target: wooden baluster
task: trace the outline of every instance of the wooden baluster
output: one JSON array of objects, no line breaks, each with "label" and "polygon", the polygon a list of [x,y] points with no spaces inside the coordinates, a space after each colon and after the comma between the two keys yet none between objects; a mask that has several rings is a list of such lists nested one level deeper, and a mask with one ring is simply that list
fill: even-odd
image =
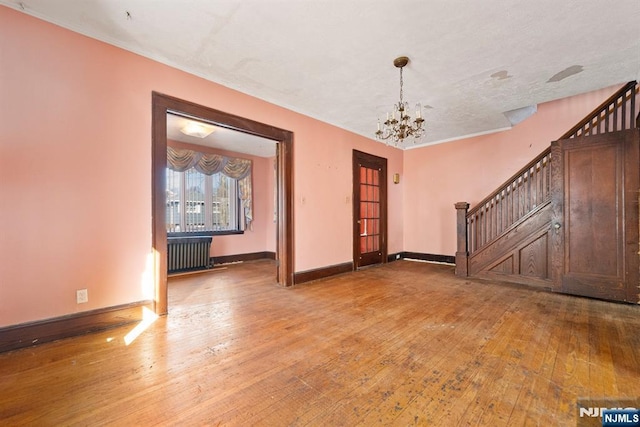
[{"label": "wooden baluster", "polygon": [[494,214],[493,212],[494,226],[494,238],[499,235],[498,218],[498,205],[499,201],[498,196],[497,194],[494,198],[493,208]]},{"label": "wooden baluster", "polygon": [[627,123],[626,121],[627,117],[626,113],[627,107],[627,103],[625,102],[623,102],[621,108],[621,114],[622,118],[621,122],[621,128],[622,130],[626,129]]},{"label": "wooden baluster", "polygon": [[484,225],[484,215],[483,208],[482,206],[478,213],[478,248],[479,250],[482,246],[484,241],[483,235]]},{"label": "wooden baluster", "polygon": [[523,184],[521,176],[517,181],[517,210],[514,219],[516,221],[520,219],[522,211],[523,194]]},{"label": "wooden baluster", "polygon": [[468,245],[468,249],[471,253],[475,251],[475,222],[474,220],[475,216],[470,216],[472,217],[467,218],[467,227]]},{"label": "wooden baluster", "polygon": [[532,209],[537,207],[538,205],[539,173],[538,167],[539,163],[537,163],[533,166],[532,173],[532,193],[533,191],[532,200]]},{"label": "wooden baluster", "polygon": [[540,162],[540,168],[538,174],[539,174],[538,185],[538,191],[539,193],[538,198],[539,204],[540,204],[544,203],[545,199],[544,188],[544,176],[545,172],[544,163],[544,157]]},{"label": "wooden baluster", "polygon": [[495,199],[494,197],[493,208],[493,238],[497,237],[498,235],[498,214],[497,216],[498,210],[498,204],[497,206],[498,201],[497,196]]},{"label": "wooden baluster", "polygon": [[505,201],[504,205],[505,213],[505,228],[508,228],[510,224],[509,210],[510,198],[511,200],[510,193],[510,186],[507,186],[505,190]]},{"label": "wooden baluster", "polygon": [[545,199],[544,186],[544,175],[545,171],[544,164],[544,158],[540,160],[539,181],[539,204],[544,203]]},{"label": "wooden baluster", "polygon": [[509,187],[505,188],[503,192],[502,207],[502,216],[503,232],[508,226],[507,205],[508,199],[508,188]]},{"label": "wooden baluster", "polygon": [[634,120],[636,120],[635,113],[636,111],[635,107],[636,103],[636,86],[635,84],[631,90],[630,117],[630,119],[629,124],[630,124],[629,128],[632,128],[634,124]]},{"label": "wooden baluster", "polygon": [[502,232],[504,228],[503,227],[503,196],[504,190],[501,190],[498,195],[499,202],[498,211],[498,234],[499,236]]},{"label": "wooden baluster", "polygon": [[527,182],[525,178],[527,173],[523,173],[521,178],[522,182],[522,191],[520,195],[520,215],[518,215],[518,219],[522,218],[527,210]]},{"label": "wooden baluster", "polygon": [[522,173],[522,211],[521,218],[527,211],[527,201],[529,198],[529,180],[527,177],[527,173],[526,171]]},{"label": "wooden baluster", "polygon": [[489,240],[493,240],[497,235],[497,209],[496,200],[498,200],[494,197],[491,204],[491,239]]},{"label": "wooden baluster", "polygon": [[490,238],[491,230],[491,218],[490,213],[491,215],[490,206],[490,201],[485,204],[485,219],[484,240],[483,245],[489,242]]},{"label": "wooden baluster", "polygon": [[477,211],[474,215],[474,251],[476,251],[480,248],[479,239],[478,241],[479,217]]},{"label": "wooden baluster", "polygon": [[485,203],[482,207],[482,220],[481,241],[481,246],[482,246],[486,243],[487,239],[486,237],[487,233],[487,212],[486,205]]},{"label": "wooden baluster", "polygon": [[550,166],[550,157],[546,155],[545,160],[545,170],[543,186],[544,190],[545,200],[547,200],[549,196],[549,192]]},{"label": "wooden baluster", "polygon": [[487,213],[488,225],[487,242],[491,242],[493,235],[493,200],[490,200],[487,204]]},{"label": "wooden baluster", "polygon": [[513,182],[509,185],[510,189],[510,200],[509,217],[510,215],[509,221],[509,225],[513,224],[514,220],[514,216],[515,196],[516,196],[515,192],[515,188]]},{"label": "wooden baluster", "polygon": [[486,242],[487,219],[487,217],[486,204],[485,203],[482,207],[482,217],[481,242],[480,247],[484,246]]},{"label": "wooden baluster", "polygon": [[520,178],[519,177],[516,181],[516,201],[515,199],[516,206],[516,210],[514,214],[514,222],[515,222],[519,219],[521,210],[521,201],[522,196],[521,192],[522,188],[520,180]]},{"label": "wooden baluster", "polygon": [[467,234],[467,215],[469,204],[465,202],[459,202],[454,205],[457,211],[457,245],[456,260],[455,275],[464,277],[468,276],[468,250],[467,241],[468,243]]},{"label": "wooden baluster", "polygon": [[508,189],[509,187],[509,193],[508,214],[508,221],[509,227],[513,222],[513,187],[512,183],[510,183]]},{"label": "wooden baluster", "polygon": [[484,206],[484,219],[483,240],[483,245],[487,243],[489,241],[490,227],[490,213],[488,207],[486,203]]},{"label": "wooden baluster", "polygon": [[526,180],[527,184],[526,196],[525,203],[525,213],[527,213],[531,210],[532,192],[532,188],[531,169],[530,169],[525,172],[524,176]]},{"label": "wooden baluster", "polygon": [[486,241],[487,243],[491,241],[492,235],[492,225],[493,221],[492,214],[492,206],[493,202],[491,199],[487,204],[487,237]]},{"label": "wooden baluster", "polygon": [[482,209],[480,209],[480,239],[478,239],[479,244],[480,243],[481,248],[484,244],[486,240],[485,238],[485,234],[487,229],[487,205],[485,204],[486,205],[482,205]]},{"label": "wooden baluster", "polygon": [[540,163],[539,180],[539,202],[543,204],[546,199],[544,189],[544,183],[545,165],[545,161],[546,157],[542,159],[541,159]]}]

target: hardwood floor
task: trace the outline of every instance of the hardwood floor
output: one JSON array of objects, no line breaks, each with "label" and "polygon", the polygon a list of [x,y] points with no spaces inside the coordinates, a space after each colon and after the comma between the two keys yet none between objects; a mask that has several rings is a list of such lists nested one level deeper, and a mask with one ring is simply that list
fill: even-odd
[{"label": "hardwood floor", "polygon": [[400,261],[286,289],[275,286],[273,261],[260,261],[229,266],[206,274],[189,275],[170,279],[169,315],[156,320],[128,346],[123,339],[134,327],[130,326],[0,354],[0,425],[264,425],[268,426],[475,425],[577,425],[577,398],[640,398],[640,307],[549,293],[516,286],[455,278],[452,266]]}]

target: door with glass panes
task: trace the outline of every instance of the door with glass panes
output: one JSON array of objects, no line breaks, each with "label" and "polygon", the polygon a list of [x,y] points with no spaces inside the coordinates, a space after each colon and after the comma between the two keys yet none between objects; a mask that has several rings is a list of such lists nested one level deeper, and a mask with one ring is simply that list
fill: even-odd
[{"label": "door with glass panes", "polygon": [[353,198],[354,220],[353,229],[354,267],[357,268],[386,262],[387,252],[387,190],[386,169],[387,163],[386,159],[355,150],[353,150]]}]

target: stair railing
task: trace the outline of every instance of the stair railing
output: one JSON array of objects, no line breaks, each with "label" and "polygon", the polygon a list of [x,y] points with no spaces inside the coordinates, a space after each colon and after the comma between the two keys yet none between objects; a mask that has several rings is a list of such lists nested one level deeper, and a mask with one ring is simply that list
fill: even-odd
[{"label": "stair railing", "polygon": [[[457,234],[456,275],[468,276],[468,258],[498,238],[544,204],[550,201],[550,155],[551,147],[549,147],[469,211],[469,204],[465,202],[456,203],[457,217]],[[567,139],[594,135],[640,127],[640,114],[636,117],[636,99],[639,95],[639,87],[633,80],[625,85],[558,139]]]},{"label": "stair railing", "polygon": [[497,190],[492,193],[470,210],[468,203],[461,202],[454,205],[458,211],[458,250],[456,254],[456,274],[467,276],[467,258],[499,237],[522,219],[550,200],[550,146],[501,185]]},{"label": "stair railing", "polygon": [[627,130],[636,127],[636,99],[638,95],[638,87],[636,81],[631,81],[624,86],[590,113],[582,120],[558,139],[566,139],[600,134],[622,130]]}]

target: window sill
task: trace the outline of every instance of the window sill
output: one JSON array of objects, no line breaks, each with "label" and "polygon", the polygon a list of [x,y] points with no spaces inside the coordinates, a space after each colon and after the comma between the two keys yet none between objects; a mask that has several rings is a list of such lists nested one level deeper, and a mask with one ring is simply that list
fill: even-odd
[{"label": "window sill", "polygon": [[191,232],[181,232],[167,233],[167,238],[176,237],[207,237],[227,235],[240,235],[244,234],[244,230],[226,230],[222,231],[213,231]]}]

